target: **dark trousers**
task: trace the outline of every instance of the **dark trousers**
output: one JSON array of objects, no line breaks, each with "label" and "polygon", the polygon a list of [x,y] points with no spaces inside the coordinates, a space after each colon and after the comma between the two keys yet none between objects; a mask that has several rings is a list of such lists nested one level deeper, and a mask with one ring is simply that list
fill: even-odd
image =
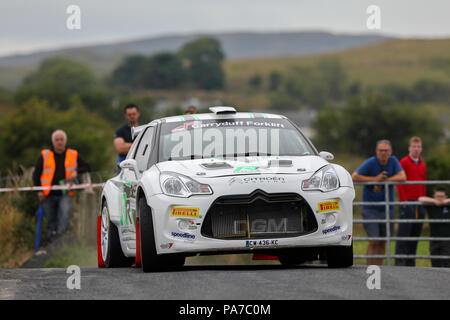
[{"label": "dark trousers", "polygon": [[[434,255],[439,256],[439,255],[450,256],[450,241],[430,241],[430,255]],[[450,268],[450,259],[431,259],[432,268],[433,267],[441,267]]]},{"label": "dark trousers", "polygon": [[[419,237],[421,234],[423,223],[399,223],[397,237]],[[423,206],[400,206],[400,219],[424,219],[425,215],[425,210]],[[411,255],[415,255],[416,253],[418,241],[402,241],[397,240],[396,245],[395,254]],[[407,258],[395,258],[395,266],[415,266],[415,259]]]},{"label": "dark trousers", "polygon": [[69,225],[71,212],[72,202],[72,197],[68,195],[54,196],[56,195],[50,195],[45,198],[42,204],[45,215],[47,219],[47,224],[48,236],[50,239],[57,235],[64,233],[68,229]]}]

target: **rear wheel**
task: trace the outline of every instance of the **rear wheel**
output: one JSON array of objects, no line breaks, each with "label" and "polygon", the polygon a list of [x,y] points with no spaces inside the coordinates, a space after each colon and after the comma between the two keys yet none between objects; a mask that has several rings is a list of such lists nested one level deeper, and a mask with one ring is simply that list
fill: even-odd
[{"label": "rear wheel", "polygon": [[328,267],[333,268],[342,268],[351,267],[353,264],[353,243],[349,246],[340,246],[328,247],[326,251]]},{"label": "rear wheel", "polygon": [[103,205],[102,209],[100,233],[100,247],[102,258],[104,262],[104,266],[108,268],[125,267],[130,267],[134,259],[126,257],[123,253],[121,247],[118,231],[117,227],[110,221],[108,208],[106,202]]},{"label": "rear wheel", "polygon": [[173,267],[180,267],[184,265],[185,261],[185,256],[180,254],[160,255],[157,254],[156,247],[151,208],[147,204],[145,197],[141,197],[138,202],[139,218],[140,237],[141,267],[144,272],[159,271]]}]

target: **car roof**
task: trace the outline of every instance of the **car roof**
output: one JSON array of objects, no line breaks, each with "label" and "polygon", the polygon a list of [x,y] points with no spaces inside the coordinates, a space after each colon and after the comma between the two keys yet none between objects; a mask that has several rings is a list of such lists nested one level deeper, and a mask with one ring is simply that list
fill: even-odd
[{"label": "car roof", "polygon": [[266,113],[242,112],[237,112],[235,113],[220,114],[210,113],[205,113],[175,116],[167,117],[159,119],[162,123],[179,122],[200,120],[229,119],[286,119],[285,116]]},{"label": "car roof", "polygon": [[213,113],[205,113],[173,116],[156,119],[147,124],[132,128],[132,137],[134,138],[144,129],[149,126],[158,124],[159,123],[172,123],[198,120],[197,121],[217,119],[222,119],[220,120],[229,119],[287,119],[285,116],[273,114],[266,113],[250,112],[238,112],[234,113],[219,114]]}]

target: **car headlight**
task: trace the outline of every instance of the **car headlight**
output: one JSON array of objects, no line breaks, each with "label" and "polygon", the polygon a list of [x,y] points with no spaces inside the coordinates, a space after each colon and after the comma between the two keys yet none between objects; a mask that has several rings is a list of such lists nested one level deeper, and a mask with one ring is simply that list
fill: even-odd
[{"label": "car headlight", "polygon": [[164,194],[172,196],[183,197],[188,197],[192,195],[203,195],[212,194],[212,190],[210,186],[205,184],[202,184],[186,176],[179,174],[171,172],[163,172],[160,176],[160,184]]},{"label": "car headlight", "polygon": [[315,173],[307,180],[303,180],[302,185],[302,190],[307,191],[317,191],[317,190],[325,192],[331,191],[335,190],[339,188],[339,179],[335,170],[331,165],[326,165],[320,169]]}]

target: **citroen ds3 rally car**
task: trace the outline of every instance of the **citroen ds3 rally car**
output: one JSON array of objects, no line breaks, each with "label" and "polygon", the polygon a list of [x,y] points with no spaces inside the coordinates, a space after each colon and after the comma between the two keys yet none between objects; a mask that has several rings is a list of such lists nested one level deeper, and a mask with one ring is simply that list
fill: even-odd
[{"label": "citroen ds3 rally car", "polygon": [[122,172],[105,183],[101,197],[102,207],[98,222],[98,259],[100,267],[118,267],[140,265],[145,272],[183,265],[186,257],[201,254],[258,253],[278,256],[281,263],[288,265],[319,259],[326,260],[330,267],[347,267],[353,265],[352,228],[352,202],[355,194],[350,174],[341,166],[329,163],[334,157],[328,152],[318,153],[314,146],[290,120],[281,115],[236,112],[233,107],[212,107],[210,113],[163,118],[133,129],[134,142],[125,160],[120,165]]}]

